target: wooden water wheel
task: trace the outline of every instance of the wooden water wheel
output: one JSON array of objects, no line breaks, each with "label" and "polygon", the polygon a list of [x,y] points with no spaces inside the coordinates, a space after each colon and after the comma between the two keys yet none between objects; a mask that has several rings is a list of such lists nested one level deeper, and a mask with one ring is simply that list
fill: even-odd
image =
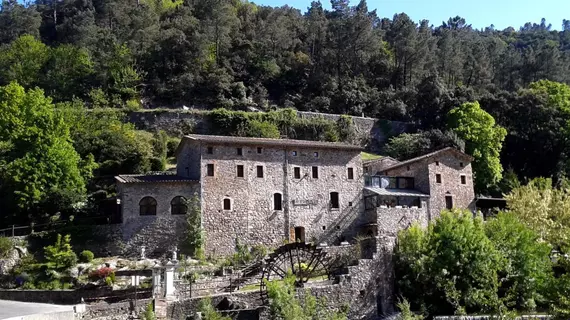
[{"label": "wooden water wheel", "polygon": [[302,288],[306,282],[312,278],[329,274],[329,262],[326,256],[326,252],[312,244],[308,244],[303,242],[297,242],[284,245],[278,248],[267,257],[264,262],[262,272],[260,286],[262,300],[267,303],[267,294],[266,281],[283,280],[289,273],[295,276],[295,285]]}]

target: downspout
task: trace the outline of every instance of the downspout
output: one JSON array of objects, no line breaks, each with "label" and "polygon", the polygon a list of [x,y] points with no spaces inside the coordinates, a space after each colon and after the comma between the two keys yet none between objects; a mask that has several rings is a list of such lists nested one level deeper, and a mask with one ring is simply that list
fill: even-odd
[{"label": "downspout", "polygon": [[290,239],[290,227],[289,204],[289,195],[288,166],[288,150],[286,147],[283,152],[285,152],[283,168],[283,200],[284,224],[285,239],[288,240]]}]

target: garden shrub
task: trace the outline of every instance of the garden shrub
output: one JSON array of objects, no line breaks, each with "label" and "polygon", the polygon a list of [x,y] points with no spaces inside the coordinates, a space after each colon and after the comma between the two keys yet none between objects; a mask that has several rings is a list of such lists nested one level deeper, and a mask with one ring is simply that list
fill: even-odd
[{"label": "garden shrub", "polygon": [[73,266],[77,263],[77,256],[72,250],[70,243],[71,240],[70,235],[66,235],[63,237],[58,233],[56,243],[50,246],[44,247],[44,254],[46,259],[48,263],[52,264],[56,269],[65,269],[69,268]]},{"label": "garden shrub", "polygon": [[7,258],[13,248],[13,244],[11,240],[9,238],[5,237],[0,237],[0,259],[5,258]]},{"label": "garden shrub", "polygon": [[85,250],[80,253],[80,261],[85,263],[89,263],[90,262],[94,259],[94,253],[88,250]]}]

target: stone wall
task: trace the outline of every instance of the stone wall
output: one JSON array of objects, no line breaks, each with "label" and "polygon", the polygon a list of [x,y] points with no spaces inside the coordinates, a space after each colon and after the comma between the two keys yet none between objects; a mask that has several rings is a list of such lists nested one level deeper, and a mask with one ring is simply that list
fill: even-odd
[{"label": "stone wall", "polygon": [[377,231],[379,235],[383,235],[396,236],[399,231],[407,228],[415,222],[419,222],[422,227],[427,227],[428,221],[427,207],[425,201],[421,208],[407,208],[379,207],[371,210],[376,212]]},{"label": "stone wall", "polygon": [[[457,158],[450,152],[439,155],[435,159],[438,163],[434,161],[428,164],[430,179],[430,208],[432,219],[438,216],[446,207],[446,196],[452,196],[453,207],[456,208],[475,210],[475,198],[473,182],[474,177],[471,164],[465,160]],[[441,174],[441,183],[436,183],[436,174]],[[465,184],[461,184],[461,176],[465,176]]]},{"label": "stone wall", "polygon": [[[128,121],[134,124],[136,128],[149,131],[164,130],[170,134],[179,136],[191,133],[210,134],[214,131],[208,117],[208,111],[159,110],[149,110],[145,111],[130,112],[127,117]],[[355,129],[359,135],[370,135],[372,151],[379,152],[378,147],[384,145],[390,137],[403,133],[412,131],[413,127],[410,123],[363,117],[351,116],[355,125]],[[342,115],[298,111],[297,113],[300,118],[308,118],[319,117],[336,122]]]},{"label": "stone wall", "polygon": [[126,302],[122,302],[110,304],[104,303],[95,304],[86,306],[86,310],[84,312],[76,314],[76,320],[123,320],[132,319],[130,315],[133,313],[137,316],[143,314],[149,303],[152,303],[152,299],[137,299]]},{"label": "stone wall", "polygon": [[[199,196],[200,190],[199,182],[188,182],[146,183],[124,183],[118,184],[118,191],[121,201],[122,219],[122,225],[119,227],[124,245],[124,252],[130,255],[137,255],[140,251],[140,247],[145,246],[149,256],[155,256],[176,246],[181,247],[181,243],[185,236],[187,228],[186,215],[171,215],[171,200],[177,196],[182,196],[188,199],[195,195]],[[152,196],[157,202],[156,215],[141,216],[139,210],[139,201],[146,196]]]},{"label": "stone wall", "polygon": [[[130,299],[134,298],[134,293],[132,289],[118,290],[113,290],[108,287],[103,287],[103,288],[79,290],[24,290],[18,289],[16,290],[0,289],[0,300],[8,300],[26,302],[48,303],[69,305],[78,304],[85,300],[86,302],[98,300],[100,298],[114,297],[118,299]],[[147,297],[151,294],[150,290],[140,289],[137,294],[139,298]]]},{"label": "stone wall", "polygon": [[[202,202],[203,224],[206,235],[206,252],[213,255],[224,255],[234,253],[235,238],[250,245],[262,244],[271,247],[279,246],[286,240],[295,241],[295,227],[304,227],[306,241],[337,243],[342,239],[344,232],[349,232],[362,211],[361,193],[363,184],[362,166],[359,152],[334,149],[264,147],[261,153],[257,152],[257,146],[219,145],[203,145],[198,149],[190,152],[202,154]],[[339,208],[330,208],[331,192],[339,193]],[[244,177],[236,177],[237,165],[244,165]],[[205,168],[209,164],[214,165],[214,176],[208,176]],[[281,195],[281,209],[275,208],[275,194]],[[230,200],[231,210],[224,210],[224,199]],[[257,166],[263,167],[263,178],[257,177]],[[312,167],[317,167],[319,177],[313,178]],[[353,169],[353,178],[348,180],[348,168]],[[294,177],[295,168],[299,168],[300,178]],[[237,155],[236,147],[242,148],[242,156]],[[213,147],[213,154],[208,154],[206,148]]]},{"label": "stone wall", "polygon": [[[465,209],[474,209],[474,200],[473,175],[471,165],[468,161],[457,157],[453,151],[448,151],[437,154],[436,156],[417,161],[408,165],[404,165],[390,170],[383,173],[388,176],[413,177],[415,189],[430,195],[428,212],[430,220],[437,218],[440,214],[442,210],[446,208],[446,196],[452,196],[454,207]],[[441,174],[441,184],[436,181],[436,174]],[[461,176],[464,175],[466,184],[461,184]]]}]

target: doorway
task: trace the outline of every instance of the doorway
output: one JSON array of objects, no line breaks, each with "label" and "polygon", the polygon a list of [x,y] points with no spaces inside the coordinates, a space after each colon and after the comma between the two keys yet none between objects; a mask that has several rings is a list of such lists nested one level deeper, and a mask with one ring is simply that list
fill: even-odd
[{"label": "doorway", "polygon": [[446,209],[451,210],[453,207],[453,199],[451,195],[446,195],[445,197],[446,205]]},{"label": "doorway", "polygon": [[295,234],[295,241],[302,242],[304,243],[305,241],[305,228],[303,227],[296,227],[294,228]]}]

